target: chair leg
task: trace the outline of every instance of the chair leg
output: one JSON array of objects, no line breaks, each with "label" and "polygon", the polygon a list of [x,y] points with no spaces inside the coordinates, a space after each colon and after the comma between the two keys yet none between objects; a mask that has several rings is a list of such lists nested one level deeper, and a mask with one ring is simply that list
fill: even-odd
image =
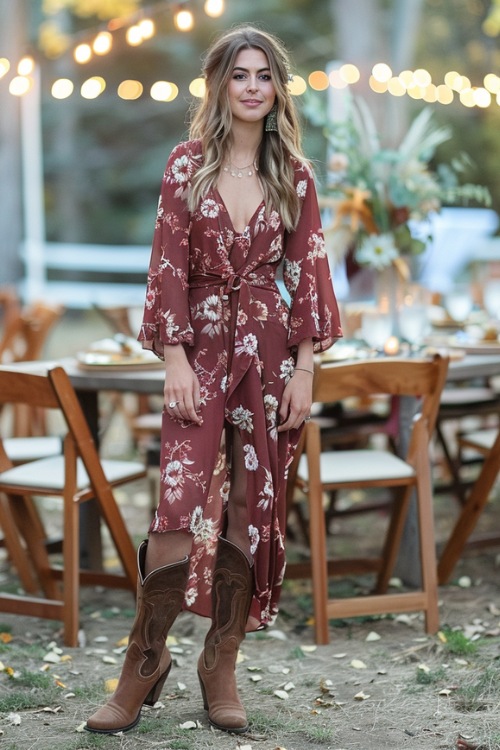
[{"label": "chair leg", "polygon": [[425,617],[426,633],[436,633],[439,627],[438,591],[436,555],[432,490],[432,482],[429,461],[421,459],[420,454],[417,458],[417,501],[419,525],[419,543],[422,577],[422,588],[425,599]]},{"label": "chair leg", "polygon": [[46,532],[31,496],[17,496],[9,498],[11,514],[20,532],[25,540],[27,549],[32,560],[34,568],[39,579],[40,586],[47,598],[56,600],[60,598],[60,590],[58,584],[52,575],[50,562],[46,545]]},{"label": "chair leg", "polygon": [[320,435],[318,426],[310,422],[306,427],[307,433],[306,448],[310,467],[314,466],[316,470],[309,473],[309,489],[308,493],[309,505],[309,527],[312,574],[313,599],[315,623],[315,642],[322,645],[329,643],[328,620],[327,614],[328,582],[325,517],[322,500],[322,489],[319,470],[318,459],[320,452]]},{"label": "chair leg", "polygon": [[469,494],[465,505],[453,529],[446,545],[441,555],[438,566],[438,580],[441,585],[448,581],[468,539],[473,531],[488,500],[491,489],[498,475],[500,464],[500,432],[489,454],[486,458],[480,473]]},{"label": "chair leg", "polygon": [[79,505],[74,499],[74,488],[76,484],[76,462],[71,468],[72,474],[68,482],[68,463],[66,467],[68,487],[63,498],[64,506],[64,515],[63,526],[64,530],[63,553],[64,566],[63,575],[63,597],[64,605],[63,609],[64,641],[65,645],[73,647],[77,645],[79,625],[80,579],[80,545],[79,541],[80,527]]},{"label": "chair leg", "polygon": [[11,560],[16,569],[24,589],[28,594],[34,594],[38,592],[39,586],[35,578],[31,564],[25,547],[21,544],[19,530],[12,517],[7,499],[2,493],[0,496],[0,526],[3,532],[5,545]]},{"label": "chair leg", "polygon": [[395,493],[388,527],[381,556],[381,564],[374,591],[378,594],[382,594],[386,592],[397,560],[409,507],[414,489],[413,485],[402,488],[395,488]]}]

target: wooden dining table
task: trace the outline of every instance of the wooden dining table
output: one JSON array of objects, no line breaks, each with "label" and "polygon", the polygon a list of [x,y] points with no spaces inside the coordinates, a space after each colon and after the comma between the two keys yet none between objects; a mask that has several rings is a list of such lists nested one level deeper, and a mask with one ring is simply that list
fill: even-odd
[{"label": "wooden dining table", "polygon": [[[99,418],[99,394],[107,392],[128,392],[147,395],[163,395],[164,371],[162,366],[139,366],[135,368],[81,367],[75,358],[67,358],[59,362],[66,370],[77,393],[94,435],[97,441]],[[491,353],[467,354],[461,358],[451,358],[447,378],[447,383],[455,383],[500,375],[500,347]],[[406,524],[401,547],[404,552],[398,561],[395,574],[409,585],[418,585],[419,563],[418,529],[415,511],[411,508]],[[82,519],[83,526],[82,534],[87,540],[98,540],[99,519],[90,510],[86,519]],[[402,409],[400,435],[404,450],[404,434],[410,434],[410,423],[413,417],[411,404],[408,409]],[[88,553],[94,565],[100,553],[98,542],[94,541],[90,545]]]}]

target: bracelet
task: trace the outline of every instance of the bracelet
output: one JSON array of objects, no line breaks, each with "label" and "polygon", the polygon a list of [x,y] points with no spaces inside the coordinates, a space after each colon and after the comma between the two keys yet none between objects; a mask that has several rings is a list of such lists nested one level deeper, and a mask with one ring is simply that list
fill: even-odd
[{"label": "bracelet", "polygon": [[308,369],[295,367],[294,370],[295,371],[302,371],[307,372],[313,375],[314,375],[314,371],[312,371]]}]

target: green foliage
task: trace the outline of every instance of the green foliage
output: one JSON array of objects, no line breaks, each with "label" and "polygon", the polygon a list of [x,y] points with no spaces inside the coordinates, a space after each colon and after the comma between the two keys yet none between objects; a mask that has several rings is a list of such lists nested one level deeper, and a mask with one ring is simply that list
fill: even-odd
[{"label": "green foliage", "polygon": [[444,644],[443,644],[446,651],[457,656],[468,656],[475,653],[477,650],[479,645],[478,641],[471,641],[462,631],[456,630],[443,629],[442,632],[445,638]]}]

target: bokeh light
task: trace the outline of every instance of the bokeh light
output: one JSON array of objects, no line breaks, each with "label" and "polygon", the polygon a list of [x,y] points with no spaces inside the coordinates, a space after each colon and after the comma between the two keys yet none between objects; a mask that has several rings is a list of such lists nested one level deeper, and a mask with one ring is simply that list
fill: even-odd
[{"label": "bokeh light", "polygon": [[55,80],[51,88],[51,93],[54,98],[62,100],[68,98],[72,94],[74,90],[74,86],[73,82],[69,79],[65,78]]}]

